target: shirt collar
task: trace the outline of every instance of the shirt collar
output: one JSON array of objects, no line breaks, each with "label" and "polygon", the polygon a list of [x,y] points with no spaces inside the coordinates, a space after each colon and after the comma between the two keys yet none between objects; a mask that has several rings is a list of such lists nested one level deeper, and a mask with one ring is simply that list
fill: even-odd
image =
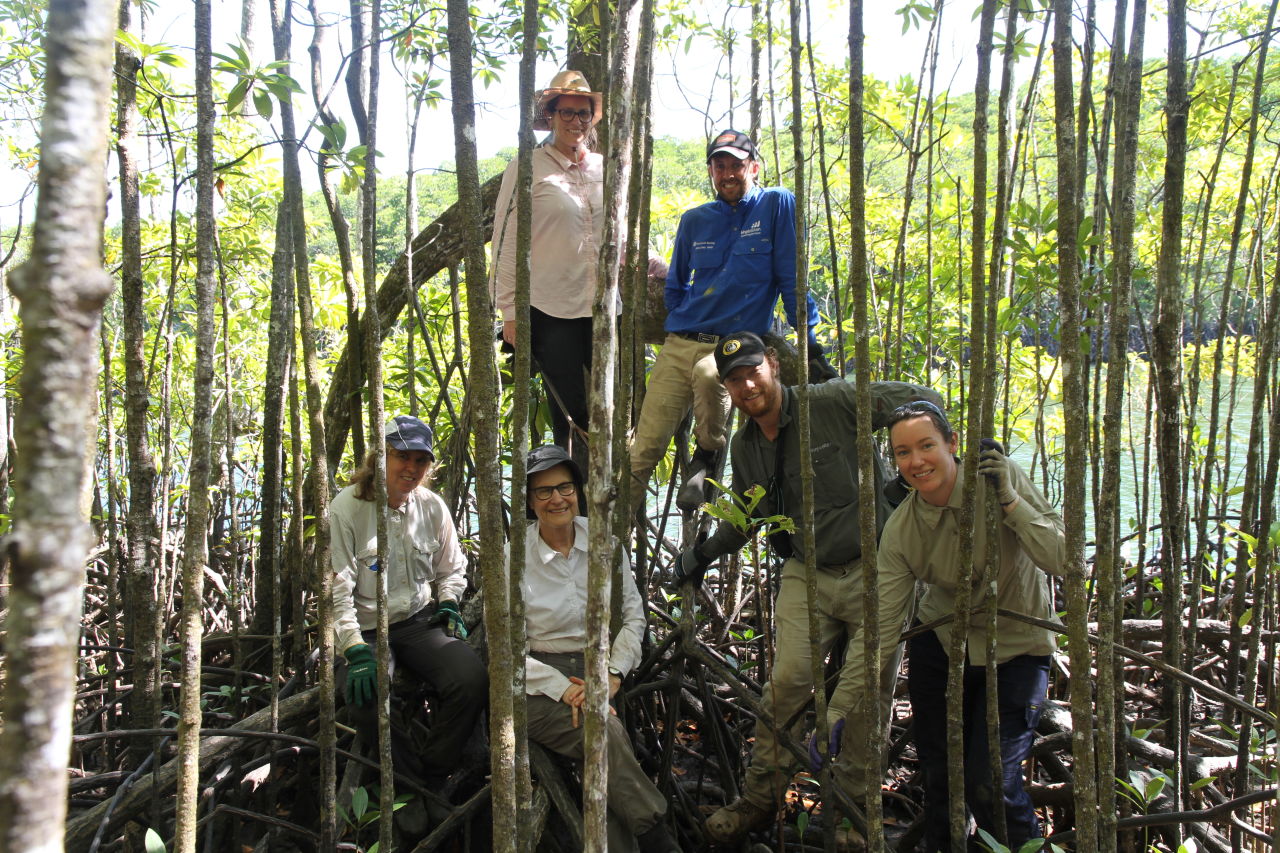
[{"label": "shirt collar", "polygon": [[919,505],[918,516],[932,529],[936,529],[946,511],[958,512],[962,508],[963,498],[963,463],[958,464],[956,482],[946,506],[936,506],[926,501],[915,492],[911,496]]},{"label": "shirt collar", "polygon": [[565,155],[549,141],[540,146],[542,150],[547,153],[562,169],[579,166],[585,161],[587,155],[584,153],[583,157],[577,161],[573,161]]},{"label": "shirt collar", "polygon": [[763,188],[757,184],[752,187],[736,205],[731,205],[717,195],[716,202],[724,212],[729,213],[747,210],[754,206],[760,195],[763,191]]},{"label": "shirt collar", "polygon": [[[529,525],[527,535],[533,543],[535,556],[544,564],[550,563],[556,556],[562,556],[559,552],[547,544],[540,535],[540,521],[534,520]],[[588,540],[587,519],[581,515],[574,518],[575,530],[575,538],[570,551],[579,551],[585,554],[588,550]]]}]

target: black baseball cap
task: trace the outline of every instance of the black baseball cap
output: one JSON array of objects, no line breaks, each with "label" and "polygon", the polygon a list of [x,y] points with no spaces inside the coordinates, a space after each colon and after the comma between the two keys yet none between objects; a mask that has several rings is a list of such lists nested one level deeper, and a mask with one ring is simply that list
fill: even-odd
[{"label": "black baseball cap", "polygon": [[733,129],[727,129],[718,133],[707,146],[707,162],[717,153],[728,153],[740,160],[753,159],[758,159],[758,151],[753,141],[747,135]]},{"label": "black baseball cap", "polygon": [[756,366],[763,362],[767,348],[762,339],[756,334],[747,331],[743,331],[722,338],[716,346],[714,353],[718,373],[722,382],[729,373],[739,366]]},{"label": "black baseball cap", "polygon": [[411,415],[398,415],[387,421],[384,431],[384,437],[387,444],[396,449],[406,451],[424,451],[430,455],[433,462],[435,461],[433,449],[433,432],[425,422]]}]

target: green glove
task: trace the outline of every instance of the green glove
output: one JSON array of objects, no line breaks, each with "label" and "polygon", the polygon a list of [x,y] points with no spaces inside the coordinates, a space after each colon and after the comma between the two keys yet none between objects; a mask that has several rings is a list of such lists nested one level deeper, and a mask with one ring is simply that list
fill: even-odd
[{"label": "green glove", "polygon": [[346,702],[363,706],[375,696],[377,681],[375,657],[369,645],[361,643],[351,647],[344,654],[348,662],[345,696]]},{"label": "green glove", "polygon": [[450,600],[444,600],[439,603],[436,613],[437,617],[443,619],[443,630],[448,636],[463,640],[467,639],[468,633],[464,621],[457,608],[457,602]]},{"label": "green glove", "polygon": [[997,500],[1002,507],[1010,505],[1019,497],[1012,487],[1008,460],[1003,451],[1003,447],[995,439],[981,439],[982,451],[979,458],[978,473],[986,477],[994,487]]}]

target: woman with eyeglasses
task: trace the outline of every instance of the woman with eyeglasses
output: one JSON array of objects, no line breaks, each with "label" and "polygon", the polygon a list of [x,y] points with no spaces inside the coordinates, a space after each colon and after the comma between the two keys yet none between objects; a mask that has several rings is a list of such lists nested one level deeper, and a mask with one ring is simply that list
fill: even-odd
[{"label": "woman with eyeglasses", "polygon": [[[1058,623],[1047,575],[1064,573],[1065,540],[1063,519],[996,442],[985,438],[977,472],[977,522],[973,532],[974,580],[963,689],[965,797],[979,827],[995,835],[994,798],[1002,795],[1009,848],[1017,851],[1029,840],[1042,838],[1042,828],[1023,784],[1022,764],[1029,754],[1046,699],[1049,662],[1056,645],[1053,631],[1006,617],[998,616],[995,662],[987,661],[987,612],[992,607]],[[896,648],[897,631],[912,602],[917,579],[928,584],[917,613],[918,625],[953,615],[960,570],[959,556],[962,464],[957,457],[958,436],[938,406],[918,400],[895,409],[888,418],[891,452],[910,492],[885,525],[878,554],[882,650]],[[948,666],[952,627],[949,622],[908,641],[908,680],[917,752],[925,782],[926,851],[952,851],[948,813],[946,726]],[[1001,792],[993,784],[986,721],[986,677],[993,662],[999,697]],[[988,555],[985,505],[990,494],[999,505],[1002,518],[996,550],[997,567],[994,594],[980,586]]]},{"label": "woman with eyeglasses", "polygon": [[[526,610],[527,655],[526,672],[528,739],[576,760],[584,758],[580,714],[585,701],[584,650],[589,640],[586,627],[588,520],[577,511],[584,478],[578,465],[565,450],[553,444],[531,450],[527,458],[527,517],[530,521],[525,546],[525,570],[522,587]],[[633,850],[666,852],[679,850],[665,825],[666,801],[638,764],[622,724],[613,715],[607,721],[608,803],[609,851]],[[645,619],[642,602],[628,566],[623,566],[622,618],[609,650],[609,696],[615,696],[626,674],[640,662]]]},{"label": "woman with eyeglasses", "polygon": [[[604,226],[603,155],[592,150],[595,140],[594,127],[602,116],[601,98],[579,71],[567,70],[555,74],[547,88],[537,92],[533,129],[552,132],[533,154],[530,268],[530,350],[538,369],[555,394],[550,404],[555,444],[572,449],[584,433],[573,434],[573,427],[586,431],[588,419],[587,380],[592,361],[592,309],[598,274],[598,259]],[[512,347],[525,344],[516,340],[515,290],[516,274],[516,197],[517,161],[513,159],[504,173],[495,208],[492,269],[494,298],[503,320],[503,339]],[[575,452],[575,458],[585,464],[585,453]]]},{"label": "woman with eyeglasses", "polygon": [[[432,429],[416,416],[398,415],[387,422],[384,431],[388,517],[386,551],[378,554],[375,455],[370,454],[329,507],[336,647],[346,660],[338,679],[353,722],[369,744],[377,744],[377,683],[400,669],[433,689],[431,728],[427,740],[419,747],[393,716],[392,745],[395,768],[438,790],[460,763],[463,748],[487,702],[487,672],[475,651],[465,642],[467,631],[458,607],[467,585],[466,562],[452,518],[442,498],[424,486],[434,462]],[[386,577],[391,670],[379,673],[372,645],[376,638],[379,575]]]}]

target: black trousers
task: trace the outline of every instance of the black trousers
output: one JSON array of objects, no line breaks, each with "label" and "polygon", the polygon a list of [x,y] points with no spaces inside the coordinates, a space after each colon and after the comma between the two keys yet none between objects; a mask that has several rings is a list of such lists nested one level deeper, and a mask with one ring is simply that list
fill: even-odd
[{"label": "black trousers", "polygon": [[[425,747],[419,750],[394,716],[392,722],[392,742],[393,762],[398,770],[420,778],[429,786],[441,784],[460,763],[462,752],[480,714],[487,706],[487,671],[474,650],[465,642],[448,636],[433,620],[434,606],[428,606],[417,614],[390,627],[389,642],[392,655],[391,669],[403,668],[419,681],[429,686],[433,693],[430,735]],[[373,699],[362,705],[351,705],[351,721],[367,743],[377,744],[377,702]],[[344,696],[346,671],[343,666],[337,695]],[[364,631],[362,636],[372,645],[376,640],[376,631]]]},{"label": "black trousers", "polygon": [[[988,668],[965,663],[963,694],[964,768],[966,801],[979,827],[994,834],[994,797],[1003,797],[1009,847],[1016,852],[1026,841],[1043,837],[1042,828],[1023,783],[1022,764],[1030,751],[1047,696],[1049,656],[1020,655],[996,666],[999,713],[1000,752],[1003,768],[1000,793],[994,789],[989,757],[985,686]],[[908,685],[913,714],[917,752],[925,782],[926,848],[931,853],[951,850],[949,828],[946,733],[948,656],[933,630],[910,639]]]},{"label": "black trousers", "polygon": [[[531,339],[531,353],[544,377],[554,388],[560,404],[553,398],[549,401],[550,405],[555,443],[567,449],[570,432],[569,417],[584,431],[588,429],[588,378],[592,363],[592,321],[590,317],[565,319],[551,316],[531,306],[530,313]],[[573,443],[576,450],[581,444],[579,436]],[[584,453],[579,463],[586,470]]]}]

